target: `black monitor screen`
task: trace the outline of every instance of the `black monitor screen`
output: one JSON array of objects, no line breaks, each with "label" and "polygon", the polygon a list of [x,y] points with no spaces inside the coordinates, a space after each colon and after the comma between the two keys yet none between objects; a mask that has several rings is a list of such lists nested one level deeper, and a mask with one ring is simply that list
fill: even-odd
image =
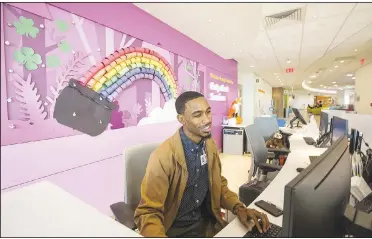
[{"label": "black monitor screen", "polygon": [[324,112],[321,112],[320,120],[319,131],[321,135],[323,135],[327,133],[328,129],[328,114]]},{"label": "black monitor screen", "polygon": [[307,122],[306,121],[301,114],[297,108],[292,108],[294,114],[297,118],[302,124],[307,125]]},{"label": "black monitor screen", "polygon": [[332,137],[331,144],[332,144],[337,141],[340,137],[349,135],[348,134],[348,121],[344,119],[343,119],[336,116],[333,117],[332,132]]}]

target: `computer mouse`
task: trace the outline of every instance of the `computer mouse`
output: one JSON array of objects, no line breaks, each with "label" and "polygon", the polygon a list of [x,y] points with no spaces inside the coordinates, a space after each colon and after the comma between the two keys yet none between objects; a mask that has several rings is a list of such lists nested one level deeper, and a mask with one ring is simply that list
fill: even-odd
[{"label": "computer mouse", "polygon": [[300,173],[301,172],[305,169],[303,168],[297,168],[296,171]]}]

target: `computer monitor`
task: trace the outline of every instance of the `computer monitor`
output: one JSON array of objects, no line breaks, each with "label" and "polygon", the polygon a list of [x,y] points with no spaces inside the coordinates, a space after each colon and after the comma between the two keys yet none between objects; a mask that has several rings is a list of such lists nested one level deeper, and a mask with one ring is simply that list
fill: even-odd
[{"label": "computer monitor", "polygon": [[298,119],[302,124],[307,125],[307,122],[306,121],[298,110],[297,108],[292,108],[293,112],[295,116],[290,122],[291,129],[293,126],[293,122]]},{"label": "computer monitor", "polygon": [[332,144],[337,141],[338,138],[345,135],[347,136],[348,134],[348,120],[346,120],[336,116],[333,116],[332,128],[332,132],[331,143]]},{"label": "computer monitor", "polygon": [[321,112],[320,118],[320,122],[319,129],[320,135],[323,135],[327,133],[328,129],[328,114],[324,112]]},{"label": "computer monitor", "polygon": [[321,237],[325,238],[334,237],[341,237],[345,234],[344,225],[344,213],[349,200],[351,185],[351,165],[350,156],[348,152],[348,142],[347,137],[340,137],[338,141],[329,148],[317,159],[286,185],[284,193],[284,205],[283,212],[282,237]]},{"label": "computer monitor", "polygon": [[350,139],[349,144],[349,151],[352,156],[355,152],[357,152],[358,141],[359,137],[359,131],[355,129],[352,128],[351,131]]}]

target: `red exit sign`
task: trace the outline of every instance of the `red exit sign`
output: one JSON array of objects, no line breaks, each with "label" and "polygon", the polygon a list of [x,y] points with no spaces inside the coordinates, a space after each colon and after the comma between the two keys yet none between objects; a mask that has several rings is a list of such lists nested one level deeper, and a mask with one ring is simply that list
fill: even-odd
[{"label": "red exit sign", "polygon": [[286,73],[293,73],[294,72],[294,68],[286,68]]}]

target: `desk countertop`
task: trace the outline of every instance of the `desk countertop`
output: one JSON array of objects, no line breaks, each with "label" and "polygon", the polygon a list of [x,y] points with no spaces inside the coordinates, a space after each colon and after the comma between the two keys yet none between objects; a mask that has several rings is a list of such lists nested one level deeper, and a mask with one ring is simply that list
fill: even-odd
[{"label": "desk countertop", "polygon": [[4,193],[1,196],[1,236],[4,237],[140,237],[140,235],[111,218],[102,214],[96,209],[80,200],[53,184],[46,181],[34,184],[29,186]]},{"label": "desk countertop", "polygon": [[[316,138],[318,135],[317,127],[315,121],[304,127],[291,132],[295,133],[290,138],[291,148],[291,152],[288,157],[285,164],[278,174],[265,190],[258,196],[254,202],[247,207],[252,208],[262,212],[266,213],[270,222],[279,226],[282,226],[282,216],[278,217],[272,216],[254,205],[255,201],[263,200],[268,201],[283,209],[284,203],[284,186],[299,174],[295,169],[300,167],[305,168],[310,164],[309,156],[315,156],[320,155],[327,149],[323,148],[316,148],[313,146],[307,145],[303,139],[303,137],[311,137]],[[243,226],[237,218],[233,219],[227,226],[216,235],[216,237],[243,237],[249,230]]]}]

